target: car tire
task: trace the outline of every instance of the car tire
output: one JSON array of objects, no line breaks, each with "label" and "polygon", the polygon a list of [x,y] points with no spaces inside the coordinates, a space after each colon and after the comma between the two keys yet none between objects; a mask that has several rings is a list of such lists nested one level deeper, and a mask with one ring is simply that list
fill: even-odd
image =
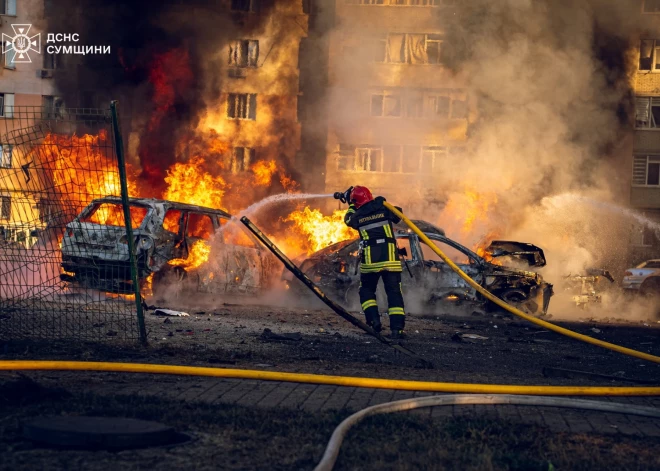
[{"label": "car tire", "polygon": [[640,288],[640,295],[647,297],[656,297],[660,296],[660,277],[651,277],[643,282]]}]

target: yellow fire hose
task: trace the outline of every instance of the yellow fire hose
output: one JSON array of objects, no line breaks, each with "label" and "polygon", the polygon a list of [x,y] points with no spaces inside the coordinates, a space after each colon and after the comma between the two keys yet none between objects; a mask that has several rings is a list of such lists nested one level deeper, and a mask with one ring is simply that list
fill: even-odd
[{"label": "yellow fire hose", "polygon": [[82,371],[138,373],[178,375],[275,381],[368,388],[439,392],[444,393],[464,393],[571,396],[660,396],[660,387],[558,386],[546,386],[470,384],[384,379],[372,378],[336,376],[268,371],[153,364],[98,362],[11,360],[0,361],[0,371],[18,371],[37,370]]},{"label": "yellow fire hose", "polygon": [[464,272],[450,259],[446,256],[440,248],[433,242],[403,214],[388,202],[383,202],[384,206],[386,207],[405,222],[413,231],[464,280],[479,293],[486,298],[507,311],[532,323],[563,335],[588,343],[627,355],[657,363],[660,363],[660,357],[610,343],[590,337],[533,317],[514,307],[492,294],[472,279]]}]

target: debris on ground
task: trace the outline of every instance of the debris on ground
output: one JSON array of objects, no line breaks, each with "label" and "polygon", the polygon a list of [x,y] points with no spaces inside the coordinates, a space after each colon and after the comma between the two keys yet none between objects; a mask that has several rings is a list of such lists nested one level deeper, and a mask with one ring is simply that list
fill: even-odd
[{"label": "debris on ground", "polygon": [[189,314],[185,312],[172,310],[168,309],[159,308],[155,310],[153,314],[159,316],[184,317],[189,317]]},{"label": "debris on ground", "polygon": [[595,333],[601,333],[601,330],[597,328],[591,328],[591,331]]},{"label": "debris on ground", "polygon": [[279,334],[273,333],[269,328],[265,328],[260,337],[262,340],[269,341],[302,341],[302,335],[300,332],[292,333],[285,333]]},{"label": "debris on ground", "polygon": [[452,341],[459,342],[476,343],[475,340],[487,340],[490,338],[474,334],[463,334],[457,331],[451,338]]},{"label": "debris on ground", "polygon": [[549,378],[581,379],[590,379],[601,380],[618,381],[642,384],[656,384],[657,382],[649,380],[643,380],[623,377],[624,372],[620,371],[613,375],[608,375],[597,373],[553,367],[544,367],[542,371],[544,377]]}]

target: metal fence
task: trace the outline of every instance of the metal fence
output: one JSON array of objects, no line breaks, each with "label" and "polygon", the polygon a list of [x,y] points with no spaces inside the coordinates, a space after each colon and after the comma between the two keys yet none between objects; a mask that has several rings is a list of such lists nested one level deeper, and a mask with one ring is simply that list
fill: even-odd
[{"label": "metal fence", "polygon": [[[103,286],[102,279],[128,277],[136,265],[132,253],[132,231],[126,225],[127,199],[125,171],[115,103],[108,109],[78,109],[30,107],[5,107],[0,123],[0,337],[6,339],[145,340],[140,308],[139,286],[133,285],[132,294],[113,293],[113,286]],[[121,203],[103,203],[90,206],[92,200],[110,195],[122,196]]]}]

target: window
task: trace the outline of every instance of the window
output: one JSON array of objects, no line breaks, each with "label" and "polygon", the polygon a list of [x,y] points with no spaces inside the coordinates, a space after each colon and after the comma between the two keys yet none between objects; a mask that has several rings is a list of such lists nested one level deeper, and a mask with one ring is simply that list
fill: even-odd
[{"label": "window", "polygon": [[229,65],[231,66],[244,68],[249,67],[257,67],[259,48],[259,44],[258,40],[239,40],[229,44]]},{"label": "window", "polygon": [[62,118],[63,116],[64,103],[62,98],[57,96],[42,96],[42,105],[44,109],[44,117],[48,119]]},{"label": "window", "polygon": [[235,11],[250,12],[257,12],[259,5],[259,0],[231,0],[231,10]]},{"label": "window", "polygon": [[58,68],[61,64],[61,56],[53,53],[49,53],[44,49],[43,56],[43,69],[53,70]]},{"label": "window", "polygon": [[4,67],[10,69],[15,69],[16,65],[14,61],[15,59],[16,51],[13,49],[9,50],[6,50],[5,54],[4,55]]},{"label": "window", "polygon": [[13,118],[14,106],[14,93],[0,93],[0,117],[9,118]]},{"label": "window", "polygon": [[443,159],[447,156],[447,151],[445,147],[425,147],[422,149],[421,170],[422,173],[427,174],[437,172],[440,170]]},{"label": "window", "polygon": [[179,234],[181,227],[182,211],[177,209],[169,209],[166,213],[164,217],[163,224],[163,228],[168,231],[175,234]]},{"label": "window", "polygon": [[345,144],[340,144],[339,149],[337,160],[337,169],[340,171],[355,171],[355,162],[356,148],[357,147]]},{"label": "window", "polygon": [[[633,246],[650,247],[654,245],[655,235],[653,230],[646,225],[640,224],[636,224],[632,226],[631,237],[631,243]],[[635,268],[643,268],[642,265],[647,268],[655,268],[655,267],[646,265],[643,263]],[[647,216],[646,213],[641,213],[645,216]]]},{"label": "window", "polygon": [[16,0],[0,0],[0,14],[8,15],[12,16],[16,16]]},{"label": "window", "polygon": [[255,149],[246,147],[234,147],[232,153],[230,166],[232,173],[236,173],[243,172],[248,170],[251,162],[255,161]]},{"label": "window", "polygon": [[435,34],[390,33],[389,32],[386,39],[380,39],[386,44],[384,57],[377,53],[374,54],[374,59],[379,62],[382,61],[389,63],[426,64],[437,64],[441,63],[442,53],[442,39],[441,35]]},{"label": "window", "polygon": [[256,120],[256,94],[229,94],[227,104],[227,116],[231,119],[243,119]]},{"label": "window", "polygon": [[384,93],[371,96],[371,116],[388,117],[397,117],[401,116],[401,104],[399,95],[394,95],[384,92]]},{"label": "window", "polygon": [[0,199],[1,204],[0,213],[0,219],[5,220],[10,220],[11,218],[11,197],[7,196],[1,196]]},{"label": "window", "polygon": [[636,97],[635,101],[636,105],[635,109],[636,119],[636,128],[660,128],[660,97]]},{"label": "window", "polygon": [[198,238],[209,240],[214,231],[213,223],[210,216],[197,213],[189,213],[187,230],[186,235],[187,237]]},{"label": "window", "polygon": [[660,155],[653,155],[649,156],[643,155],[635,155],[633,159],[633,172],[632,181],[633,185],[644,186],[660,186]]},{"label": "window", "polygon": [[[88,214],[79,218],[79,222],[122,227],[125,227],[125,220],[123,206],[117,203],[96,203]],[[140,227],[148,212],[148,207],[130,205],[129,208],[132,228],[136,228]]]},{"label": "window", "polygon": [[660,0],[644,0],[643,5],[643,12],[646,13],[660,13]]},{"label": "window", "polygon": [[381,171],[382,149],[379,147],[358,147],[356,150],[356,171],[373,172]]},{"label": "window", "polygon": [[8,144],[3,144],[5,145],[0,145],[0,168],[12,168],[12,162],[13,146]]},{"label": "window", "polygon": [[408,261],[412,261],[412,251],[411,247],[410,238],[408,237],[400,237],[396,239],[396,240],[399,250],[404,250],[404,248],[406,253],[405,255],[401,255],[401,257]]},{"label": "window", "polygon": [[445,118],[449,117],[451,99],[447,96],[428,96],[427,99],[427,113],[429,117],[438,118]]}]

